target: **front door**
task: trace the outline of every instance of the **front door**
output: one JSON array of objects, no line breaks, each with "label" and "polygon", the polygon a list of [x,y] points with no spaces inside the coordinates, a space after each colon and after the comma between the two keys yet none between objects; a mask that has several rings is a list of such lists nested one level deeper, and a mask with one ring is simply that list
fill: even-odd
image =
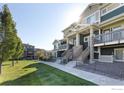
[{"label": "front door", "polygon": [[114,55],[115,61],[120,61],[124,62],[124,48],[119,48],[114,50]]}]

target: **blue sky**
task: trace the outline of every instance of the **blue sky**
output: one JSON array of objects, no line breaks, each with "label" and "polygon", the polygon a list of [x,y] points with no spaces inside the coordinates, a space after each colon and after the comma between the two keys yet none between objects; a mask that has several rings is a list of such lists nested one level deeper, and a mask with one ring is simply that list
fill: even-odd
[{"label": "blue sky", "polygon": [[63,37],[63,35],[62,30],[64,29],[73,22],[78,20],[79,17],[82,12],[88,4],[71,3],[65,4],[64,3],[58,4],[49,3],[44,4],[43,3],[39,4],[8,4],[8,6],[12,14],[15,21],[16,21],[18,33],[19,37],[22,39],[23,43],[28,43],[33,45],[38,48],[42,48],[48,50],[54,49],[53,48],[52,42],[56,39],[62,39]]}]

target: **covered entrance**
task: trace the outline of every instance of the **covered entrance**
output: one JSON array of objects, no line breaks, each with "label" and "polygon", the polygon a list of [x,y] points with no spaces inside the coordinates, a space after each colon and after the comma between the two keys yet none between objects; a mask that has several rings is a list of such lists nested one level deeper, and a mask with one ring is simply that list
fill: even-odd
[{"label": "covered entrance", "polygon": [[57,57],[62,57],[62,53],[64,53],[64,51],[57,51]]}]

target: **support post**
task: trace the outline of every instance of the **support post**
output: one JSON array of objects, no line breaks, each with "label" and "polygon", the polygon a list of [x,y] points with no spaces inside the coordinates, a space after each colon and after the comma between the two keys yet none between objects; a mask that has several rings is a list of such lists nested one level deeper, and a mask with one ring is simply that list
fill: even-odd
[{"label": "support post", "polygon": [[66,39],[67,45],[67,51],[69,48],[69,38]]},{"label": "support post", "polygon": [[80,44],[80,36],[78,32],[76,35],[76,46],[79,46]]},{"label": "support post", "polygon": [[101,47],[98,47],[99,56],[97,57],[99,57],[98,60],[99,61],[100,61],[101,53]]},{"label": "support post", "polygon": [[56,50],[56,59],[58,56],[57,57],[58,53]]},{"label": "support post", "polygon": [[90,63],[94,63],[93,58],[94,60],[94,52],[93,39],[93,27],[91,25],[90,30]]}]

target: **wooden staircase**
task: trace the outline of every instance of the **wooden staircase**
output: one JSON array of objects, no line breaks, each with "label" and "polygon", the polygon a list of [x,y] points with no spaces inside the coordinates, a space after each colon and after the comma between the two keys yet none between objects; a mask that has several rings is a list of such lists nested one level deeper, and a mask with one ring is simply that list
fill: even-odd
[{"label": "wooden staircase", "polygon": [[69,49],[65,51],[62,55],[62,62],[61,63],[65,64],[69,61],[72,60],[72,55],[73,57],[72,53],[73,55],[73,48],[71,49]]},{"label": "wooden staircase", "polygon": [[83,51],[83,46],[81,45],[79,46],[75,46],[72,48],[65,51],[62,55],[62,63],[66,64],[70,61],[72,61],[72,60],[77,62],[77,64],[83,64],[86,60],[90,52],[89,47],[88,47],[84,50]]},{"label": "wooden staircase", "polygon": [[68,63],[68,62],[73,60],[73,61],[77,59],[80,55],[82,53],[83,47],[82,45],[78,45],[80,46],[75,46],[68,50],[63,53],[62,56],[63,57],[62,60],[63,63]]},{"label": "wooden staircase", "polygon": [[82,64],[86,61],[87,58],[90,53],[90,50],[88,46],[84,51],[82,51],[81,55],[78,57],[76,61],[77,61],[77,65]]},{"label": "wooden staircase", "polygon": [[83,45],[78,45],[80,46],[74,46],[73,49],[73,61],[75,61],[81,54],[83,50]]}]

